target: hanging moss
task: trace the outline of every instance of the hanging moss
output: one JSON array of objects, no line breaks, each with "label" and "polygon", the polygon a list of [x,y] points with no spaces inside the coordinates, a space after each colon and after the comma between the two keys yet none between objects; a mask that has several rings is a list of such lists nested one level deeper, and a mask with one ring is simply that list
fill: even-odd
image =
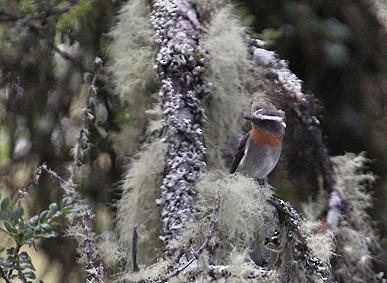
[{"label": "hanging moss", "polygon": [[149,265],[155,262],[162,254],[162,244],[158,237],[161,235],[160,208],[156,204],[156,200],[160,195],[160,188],[162,180],[162,175],[164,155],[164,145],[159,139],[145,147],[134,159],[128,171],[121,187],[123,191],[121,199],[118,204],[118,221],[119,241],[127,253],[126,258],[128,265],[128,269],[131,270],[131,257],[132,235],[133,228],[137,225],[139,226],[137,249],[138,249],[138,263],[141,265]]}]

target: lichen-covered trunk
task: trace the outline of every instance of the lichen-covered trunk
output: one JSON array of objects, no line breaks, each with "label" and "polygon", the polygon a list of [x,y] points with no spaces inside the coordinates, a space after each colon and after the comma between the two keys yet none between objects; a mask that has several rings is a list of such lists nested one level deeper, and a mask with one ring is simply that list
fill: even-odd
[{"label": "lichen-covered trunk", "polygon": [[161,188],[161,196],[157,203],[162,206],[163,239],[165,243],[165,253],[172,256],[176,251],[170,241],[180,239],[182,231],[193,218],[195,207],[195,182],[205,169],[205,148],[202,127],[205,117],[201,99],[206,92],[206,86],[201,78],[206,62],[206,54],[199,44],[199,23],[193,1],[176,1],[161,0],[153,2],[151,22],[156,31],[156,42],[159,46],[155,66],[161,84],[160,95],[161,106],[163,113],[163,131],[166,147],[163,182]]}]

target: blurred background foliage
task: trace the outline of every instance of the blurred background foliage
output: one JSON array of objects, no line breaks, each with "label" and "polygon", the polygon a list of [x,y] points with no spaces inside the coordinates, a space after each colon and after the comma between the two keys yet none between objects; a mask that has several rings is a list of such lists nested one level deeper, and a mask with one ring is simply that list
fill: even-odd
[{"label": "blurred background foliage", "polygon": [[[82,112],[90,83],[94,59],[99,56],[105,63],[108,53],[109,39],[106,35],[114,24],[116,12],[120,5],[120,1],[88,0],[32,0],[10,1],[0,1],[0,116],[1,120],[0,133],[1,138],[0,147],[0,187],[2,193],[14,199],[18,198],[18,191],[28,186],[32,174],[37,167],[43,163],[65,178],[69,176],[69,169],[72,163],[71,149],[75,144],[81,122]],[[115,153],[108,133],[119,131],[119,126],[127,122],[125,119],[116,119],[120,111],[124,113],[117,97],[113,95],[109,83],[102,80],[97,81],[98,92],[92,99],[93,112],[97,118],[90,130],[89,140],[90,148],[77,177],[80,191],[93,207],[97,220],[94,229],[98,233],[111,229],[114,212],[113,199],[117,197],[116,186],[123,171],[124,156],[120,159]],[[44,264],[35,264],[44,267],[37,271],[38,278],[48,282],[78,282],[85,276],[76,261],[76,242],[68,237],[46,239],[37,243],[38,254],[44,255]],[[62,197],[62,191],[55,180],[43,172],[38,186],[29,188],[26,205],[26,213],[31,216],[39,213]],[[45,278],[51,266],[55,266],[56,272],[54,279]],[[57,228],[60,236],[65,234],[66,223],[63,221]],[[7,243],[2,233],[0,243]]]},{"label": "blurred background foliage", "polygon": [[[0,0],[0,189],[2,194],[17,200],[19,191],[29,186],[31,175],[38,166],[45,162],[47,166],[63,176],[68,176],[72,160],[71,150],[74,145],[79,128],[94,59],[99,56],[104,62],[108,62],[110,38],[109,32],[115,24],[118,10],[125,1],[115,0]],[[369,169],[379,176],[372,193],[376,199],[371,214],[376,222],[387,250],[387,179],[387,107],[386,4],[381,1],[334,1],[244,0],[236,3],[242,21],[251,27],[251,34],[268,42],[269,48],[278,52],[280,57],[289,61],[291,70],[305,82],[306,89],[314,93],[323,102],[322,120],[328,146],[332,155],[365,151],[371,160]],[[131,139],[131,133],[122,130],[133,122],[127,107],[116,94],[112,86],[109,72],[106,68],[97,84],[98,92],[91,100],[96,119],[90,130],[90,149],[77,179],[80,191],[92,206],[96,215],[95,230],[98,234],[113,229],[115,217],[115,202],[121,196],[117,186],[131,156],[119,150],[120,142]],[[38,278],[47,282],[79,282],[84,275],[82,269],[76,263],[76,243],[70,237],[44,239],[38,242],[36,247],[45,268],[36,263]],[[29,197],[25,204],[25,213],[31,216],[38,214],[62,197],[57,183],[43,173],[39,185],[28,189]],[[279,193],[296,202],[305,201],[306,190],[280,188]],[[58,235],[63,235],[66,224],[58,226]],[[0,243],[7,243],[0,234]]]}]

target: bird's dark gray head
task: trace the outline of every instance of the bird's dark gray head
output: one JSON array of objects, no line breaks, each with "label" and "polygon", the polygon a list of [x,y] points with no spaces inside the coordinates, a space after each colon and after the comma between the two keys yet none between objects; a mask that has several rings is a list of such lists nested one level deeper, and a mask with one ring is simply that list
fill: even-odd
[{"label": "bird's dark gray head", "polygon": [[284,111],[272,109],[259,109],[254,112],[252,116],[247,116],[243,117],[243,118],[252,122],[254,126],[263,132],[277,137],[282,136],[285,132],[286,125],[285,122],[285,115]]}]

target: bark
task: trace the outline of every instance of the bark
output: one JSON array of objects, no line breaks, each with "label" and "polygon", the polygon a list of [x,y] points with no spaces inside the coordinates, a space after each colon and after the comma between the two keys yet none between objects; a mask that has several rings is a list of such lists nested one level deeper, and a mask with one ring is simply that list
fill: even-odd
[{"label": "bark", "polygon": [[168,256],[178,251],[171,245],[171,240],[178,240],[183,230],[189,222],[193,220],[193,214],[195,210],[195,182],[205,169],[205,148],[202,127],[205,117],[201,99],[205,93],[206,87],[201,76],[206,66],[205,52],[199,44],[199,23],[193,1],[173,1],[162,0],[153,2],[153,9],[151,19],[152,24],[156,31],[156,42],[160,48],[156,58],[155,68],[161,83],[160,100],[163,113],[163,129],[166,147],[164,170],[165,175],[161,189],[161,197],[157,203],[163,207],[161,215],[163,226],[163,234],[162,239],[165,243],[165,252]]}]

